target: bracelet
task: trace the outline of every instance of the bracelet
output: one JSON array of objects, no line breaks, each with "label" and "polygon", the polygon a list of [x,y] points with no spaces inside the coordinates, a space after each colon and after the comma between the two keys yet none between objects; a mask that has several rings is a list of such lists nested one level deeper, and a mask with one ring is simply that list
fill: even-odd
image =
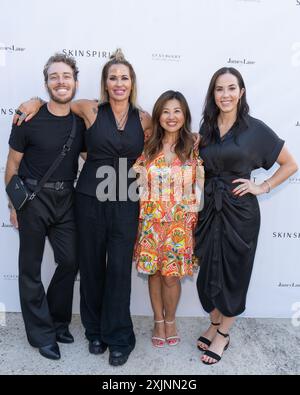
[{"label": "bracelet", "polygon": [[268,188],[269,189],[265,192],[268,193],[271,191],[271,187],[270,183],[266,180],[264,180],[264,183],[266,183]]}]

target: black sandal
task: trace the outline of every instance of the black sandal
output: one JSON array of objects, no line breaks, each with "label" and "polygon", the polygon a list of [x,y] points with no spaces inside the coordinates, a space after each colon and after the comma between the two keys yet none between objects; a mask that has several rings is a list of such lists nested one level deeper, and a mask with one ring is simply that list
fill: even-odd
[{"label": "black sandal", "polygon": [[[203,354],[205,355],[216,360],[216,362],[207,362],[202,360],[203,363],[208,365],[212,365],[217,363],[221,360],[221,356],[209,350],[208,350]],[[230,341],[230,337],[229,334],[226,334],[222,333],[218,328],[217,333],[221,335],[225,338],[229,338],[228,342],[225,346],[223,350],[223,352],[227,350],[229,346]]]},{"label": "black sandal", "polygon": [[[196,340],[199,341],[205,344],[209,347],[211,343],[211,340],[208,339],[202,336],[201,336]],[[207,350],[203,348],[198,345],[197,344],[197,348],[201,351],[205,352]],[[221,324],[219,323],[215,323],[211,322],[211,325],[215,326],[219,326]]]}]

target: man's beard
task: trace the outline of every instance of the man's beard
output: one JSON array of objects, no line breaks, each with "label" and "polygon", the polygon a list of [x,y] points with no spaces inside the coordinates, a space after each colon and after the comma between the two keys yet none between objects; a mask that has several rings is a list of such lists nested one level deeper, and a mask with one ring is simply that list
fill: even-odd
[{"label": "man's beard", "polygon": [[50,97],[53,102],[60,104],[66,104],[72,101],[75,96],[76,92],[76,88],[75,85],[71,92],[71,95],[68,97],[64,99],[62,99],[58,97],[47,87],[47,90]]}]

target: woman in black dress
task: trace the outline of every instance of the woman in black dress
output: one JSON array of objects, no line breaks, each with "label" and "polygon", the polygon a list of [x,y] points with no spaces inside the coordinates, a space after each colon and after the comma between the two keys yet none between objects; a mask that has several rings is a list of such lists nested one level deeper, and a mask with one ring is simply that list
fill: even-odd
[{"label": "woman in black dress", "polygon": [[[220,360],[223,352],[229,345],[229,331],[236,317],[245,310],[246,297],[251,275],[260,225],[260,212],[256,196],[268,192],[283,182],[297,170],[297,165],[279,137],[263,122],[250,116],[247,102],[244,82],[240,73],[235,68],[222,68],[213,75],[208,89],[200,131],[200,157],[204,160],[205,176],[205,185],[204,208],[200,214],[196,231],[196,244],[195,253],[200,259],[200,270],[197,282],[198,294],[204,310],[210,314],[211,326],[198,339],[198,348],[203,351],[202,362],[206,364],[214,364]],[[258,168],[270,169],[276,161],[280,166],[271,178],[258,185],[250,180],[251,171]]]},{"label": "woman in black dress", "polygon": [[[100,105],[90,100],[81,100],[73,103],[72,110],[84,119],[87,127],[86,138],[87,158],[77,183],[76,192],[76,218],[78,223],[79,245],[80,291],[81,299],[80,303],[81,317],[89,344],[89,352],[96,354],[102,353],[109,347],[109,363],[114,366],[124,364],[135,345],[135,337],[130,312],[131,275],[133,250],[138,226],[139,203],[137,198],[134,202],[128,195],[128,187],[134,180],[128,172],[143,151],[145,135],[151,129],[151,117],[136,107],[136,77],[131,65],[119,49],[104,66],[102,72]],[[112,176],[109,182],[106,172]]]}]

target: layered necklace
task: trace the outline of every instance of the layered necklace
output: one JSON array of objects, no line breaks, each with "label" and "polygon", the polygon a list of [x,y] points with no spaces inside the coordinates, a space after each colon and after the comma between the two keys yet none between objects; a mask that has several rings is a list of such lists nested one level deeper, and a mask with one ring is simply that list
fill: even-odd
[{"label": "layered necklace", "polygon": [[127,120],[129,109],[129,103],[126,109],[121,115],[118,120],[114,113],[114,116],[118,131],[124,131],[124,128]]}]

